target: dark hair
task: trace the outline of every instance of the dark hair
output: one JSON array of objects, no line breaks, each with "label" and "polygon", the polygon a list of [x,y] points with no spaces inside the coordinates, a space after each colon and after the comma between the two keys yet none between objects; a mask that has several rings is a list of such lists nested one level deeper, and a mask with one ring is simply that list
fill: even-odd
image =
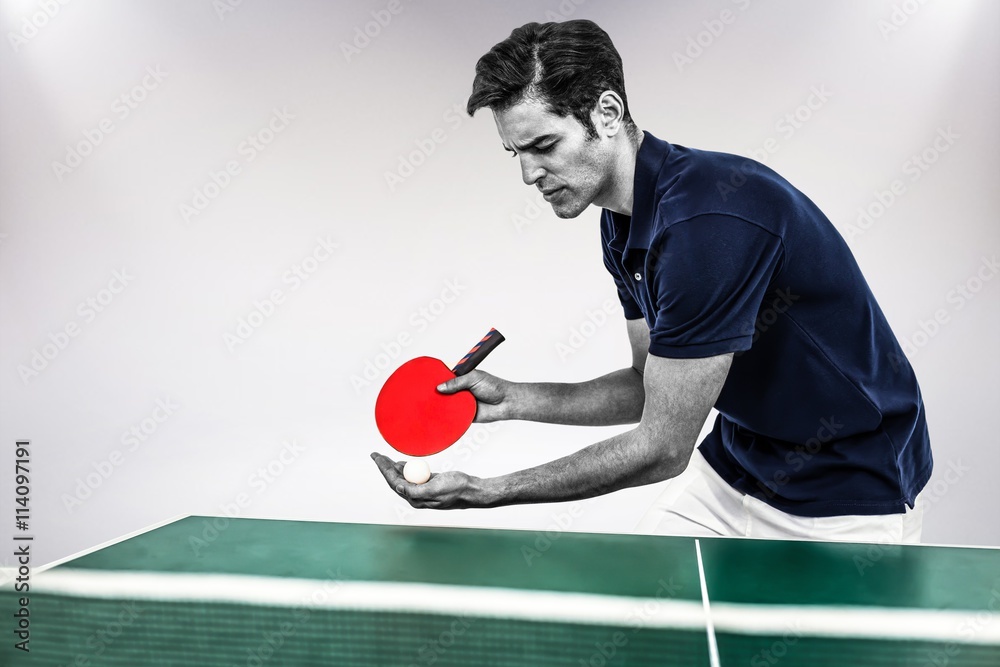
[{"label": "dark hair", "polygon": [[624,104],[624,121],[630,136],[636,136],[637,129],[629,113],[621,58],[607,33],[591,20],[571,20],[562,22],[529,23],[515,29],[508,38],[497,44],[477,62],[473,90],[467,104],[467,111],[470,116],[484,106],[500,113],[526,99],[536,99],[544,103],[551,112],[563,117],[572,115],[583,125],[589,139],[598,136],[590,115],[601,93],[611,89],[619,94]]}]

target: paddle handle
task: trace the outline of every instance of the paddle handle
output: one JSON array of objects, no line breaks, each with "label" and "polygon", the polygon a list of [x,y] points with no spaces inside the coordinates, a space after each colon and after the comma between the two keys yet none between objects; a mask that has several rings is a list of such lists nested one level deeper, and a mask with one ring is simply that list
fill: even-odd
[{"label": "paddle handle", "polygon": [[502,334],[494,328],[491,328],[489,332],[452,368],[452,372],[457,376],[466,374],[474,369],[501,343],[505,340]]}]

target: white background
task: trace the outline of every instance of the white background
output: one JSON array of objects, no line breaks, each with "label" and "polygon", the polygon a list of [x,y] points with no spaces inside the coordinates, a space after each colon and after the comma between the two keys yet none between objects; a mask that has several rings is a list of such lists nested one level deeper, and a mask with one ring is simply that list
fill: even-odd
[{"label": "white background", "polygon": [[[790,0],[686,2],[403,2],[392,15],[386,2],[243,2],[228,12],[222,2],[70,2],[45,15],[41,1],[0,2],[0,95],[0,504],[13,507],[13,441],[31,438],[31,525],[39,564],[178,514],[195,513],[338,521],[508,527],[544,530],[562,513],[573,531],[629,532],[661,488],[660,484],[573,504],[449,512],[411,511],[386,486],[367,454],[388,450],[371,416],[378,388],[392,367],[422,353],[456,360],[492,325],[508,338],[482,368],[513,380],[579,381],[629,365],[629,352],[620,312],[601,261],[596,208],[571,221],[557,219],[520,180],[519,168],[503,151],[488,110],[470,119],[463,112],[478,57],[524,22],[587,17],[608,30],[624,58],[629,102],[639,127],[673,143],[760,157],[817,202],[847,239],[898,337],[907,342],[925,399],[936,462],[925,541],[999,545],[996,414],[1000,389],[997,347],[1000,278],[982,263],[998,253],[998,3],[985,1],[795,3]],[[435,457],[431,466],[490,477],[557,458],[619,431],[514,423],[475,427],[455,448]],[[66,156],[102,126],[114,128],[77,161]],[[212,188],[212,176],[233,160],[240,169],[224,188]],[[881,211],[878,196],[899,178],[906,190]],[[276,289],[282,298],[269,317],[250,315]],[[258,324],[239,345],[225,342],[248,317]],[[276,108],[293,116],[278,133],[265,132]],[[319,238],[338,245],[325,261],[311,262]],[[253,158],[241,146],[251,134],[270,141]],[[185,220],[181,205],[194,206],[196,189],[207,196],[204,209]],[[315,269],[299,286],[285,278],[295,265]],[[934,163],[914,172],[907,162],[927,149]],[[12,511],[0,514],[0,540],[14,533]],[[866,206],[881,214],[862,230],[857,212]],[[939,152],[934,138],[949,128],[956,137]],[[828,100],[805,107],[814,88],[829,91]],[[959,284],[978,289],[972,299],[954,297]],[[105,301],[91,319],[86,299]],[[133,426],[144,440],[122,439]],[[166,417],[157,400],[176,405]]]}]

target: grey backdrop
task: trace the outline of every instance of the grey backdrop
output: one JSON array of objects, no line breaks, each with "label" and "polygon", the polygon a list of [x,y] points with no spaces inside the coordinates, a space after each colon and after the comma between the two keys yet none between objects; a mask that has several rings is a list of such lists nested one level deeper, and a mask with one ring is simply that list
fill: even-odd
[{"label": "grey backdrop", "polygon": [[[622,52],[633,115],[641,127],[677,144],[751,155],[769,164],[814,199],[847,238],[922,382],[937,465],[924,532],[929,542],[1000,545],[1000,523],[988,519],[999,500],[1000,447],[992,420],[1000,404],[998,230],[998,4],[987,0],[805,3],[782,0],[683,2],[477,2],[315,1],[54,2],[5,0],[0,9],[7,45],[0,49],[0,243],[0,503],[12,508],[14,439],[31,438],[31,524],[39,564],[184,512],[324,520],[629,532],[661,488],[659,484],[580,503],[445,513],[410,510],[385,486],[367,452],[388,449],[375,429],[371,411],[380,382],[404,359],[422,354],[456,359],[492,325],[508,337],[483,368],[510,379],[577,381],[629,364],[624,324],[600,256],[597,209],[569,221],[554,218],[503,151],[488,111],[471,120],[462,112],[477,58],[522,22],[588,17],[606,28]],[[506,423],[475,427],[455,448],[433,458],[432,467],[492,476],[557,458],[619,430]],[[0,540],[16,531],[5,510]]]}]

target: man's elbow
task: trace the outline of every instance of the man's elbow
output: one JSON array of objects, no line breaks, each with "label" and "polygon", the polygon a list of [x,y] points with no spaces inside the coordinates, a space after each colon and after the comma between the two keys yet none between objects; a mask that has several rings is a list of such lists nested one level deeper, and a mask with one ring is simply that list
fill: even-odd
[{"label": "man's elbow", "polygon": [[679,442],[678,438],[667,435],[657,434],[645,429],[637,429],[640,438],[644,440],[643,444],[646,476],[652,481],[662,481],[676,477],[684,471],[689,463],[695,442]]},{"label": "man's elbow", "polygon": [[660,481],[675,478],[685,471],[689,463],[691,456],[691,450],[683,452],[678,448],[671,448],[662,453],[657,462],[656,469],[656,476]]}]

